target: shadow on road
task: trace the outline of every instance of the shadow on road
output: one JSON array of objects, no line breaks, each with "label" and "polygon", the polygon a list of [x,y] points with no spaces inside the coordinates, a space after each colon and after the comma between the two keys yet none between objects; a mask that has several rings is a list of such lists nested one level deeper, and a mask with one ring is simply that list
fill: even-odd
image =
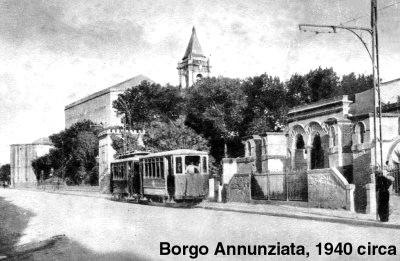
[{"label": "shadow on road", "polygon": [[6,200],[2,197],[0,197],[0,254],[6,254],[6,255],[10,252],[12,252],[15,245],[23,234],[23,232],[27,226],[29,221],[34,215],[33,213],[28,210],[18,207],[14,205],[10,202]]},{"label": "shadow on road", "polygon": [[147,260],[143,257],[129,252],[119,253],[98,253],[87,248],[79,243],[64,236],[57,237],[54,244],[48,244],[48,246],[42,247],[43,242],[31,242],[27,244],[17,246],[18,241],[23,235],[24,230],[26,229],[31,218],[35,216],[33,212],[17,206],[13,204],[9,201],[4,199],[4,197],[0,197],[0,260],[86,260]]},{"label": "shadow on road", "polygon": [[78,242],[75,241],[68,238],[63,238],[65,239],[60,240],[53,246],[49,249],[45,249],[32,253],[28,256],[24,258],[19,258],[19,260],[38,260],[42,261],[53,260],[80,260],[107,261],[111,260],[115,261],[124,260],[150,260],[139,255],[132,253],[127,252],[105,253],[99,253],[91,250],[87,248]]}]

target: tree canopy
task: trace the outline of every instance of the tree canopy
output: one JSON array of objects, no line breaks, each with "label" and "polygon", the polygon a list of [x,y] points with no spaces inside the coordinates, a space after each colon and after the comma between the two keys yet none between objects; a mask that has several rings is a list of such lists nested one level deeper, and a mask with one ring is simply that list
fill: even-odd
[{"label": "tree canopy", "polygon": [[55,175],[68,179],[70,183],[75,184],[87,183],[90,184],[97,184],[98,175],[96,165],[96,158],[98,154],[98,140],[97,135],[100,130],[99,127],[90,121],[83,121],[75,124],[69,128],[62,131],[56,134],[51,135],[50,139],[54,146],[54,148],[47,154],[34,160],[32,165],[39,180],[42,170],[44,173],[44,179],[48,178],[51,169],[54,169]]},{"label": "tree canopy", "polygon": [[123,115],[123,118],[129,126],[135,129],[141,129],[148,123],[154,121],[161,121],[176,120],[181,114],[182,107],[181,107],[183,100],[179,88],[168,85],[164,87],[158,84],[148,82],[143,80],[140,84],[127,90],[123,93],[118,95],[117,100],[113,101],[113,106],[117,111],[117,115]]},{"label": "tree canopy", "polygon": [[266,74],[262,74],[262,75],[249,78],[244,81],[242,88],[246,98],[246,106],[244,111],[243,128],[241,133],[248,135],[270,131],[278,131],[283,128],[284,120],[286,114],[287,108],[286,100],[284,98],[286,94],[284,85],[278,77],[272,77]]},{"label": "tree canopy", "polygon": [[[173,128],[187,128],[195,133],[186,133],[190,136],[196,134],[207,140],[212,155],[219,161],[224,155],[224,145],[227,145],[228,156],[239,156],[243,154],[242,138],[251,134],[282,130],[286,123],[286,115],[289,108],[344,94],[353,94],[371,88],[371,76],[357,75],[353,73],[339,77],[332,68],[324,68],[320,67],[303,75],[297,74],[292,75],[288,81],[282,82],[279,78],[266,74],[247,78],[243,80],[224,77],[203,78],[194,85],[181,91],[177,88],[168,85],[164,87],[158,84],[144,82],[120,95],[113,104],[118,114],[127,116],[127,124],[132,128],[141,128],[149,131],[149,135],[145,135],[145,144],[155,150],[159,149],[176,148],[184,145],[175,138],[169,140],[168,136],[182,138],[181,131]],[[150,133],[159,133],[155,137],[160,140],[149,139]],[[183,126],[179,119],[184,119]]]}]

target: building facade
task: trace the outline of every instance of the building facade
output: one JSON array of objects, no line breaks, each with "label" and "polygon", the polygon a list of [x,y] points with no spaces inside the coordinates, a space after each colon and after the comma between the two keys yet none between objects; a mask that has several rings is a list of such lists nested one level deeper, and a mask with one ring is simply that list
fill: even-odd
[{"label": "building facade", "polygon": [[[378,117],[374,117],[373,89],[358,93],[350,97],[346,95],[292,108],[288,113],[288,123],[285,131],[280,133],[265,133],[249,137],[244,141],[245,155],[240,158],[223,160],[223,175],[222,182],[227,191],[226,195],[228,200],[249,202],[256,199],[306,201],[309,206],[332,208],[341,208],[374,214],[376,210],[375,179],[374,172],[375,167],[384,169],[395,176],[395,184],[399,182],[400,174],[400,79],[381,84],[382,117],[380,122]],[[378,141],[382,132],[382,141]],[[379,152],[382,151],[382,159]]]},{"label": "building facade", "polygon": [[[400,94],[400,79],[381,84],[381,92],[382,114],[380,123],[378,116],[374,125],[374,114],[373,89],[358,93],[351,98],[347,96],[338,97],[298,107],[292,108],[288,113],[289,123],[287,128],[288,140],[288,158],[291,169],[297,169],[314,170],[332,168],[337,169],[348,182],[355,185],[354,197],[356,210],[370,212],[374,211],[375,178],[373,172],[376,167],[386,169],[399,168],[400,142],[400,112],[399,108]],[[382,141],[379,143],[380,129],[382,134]],[[382,150],[382,160],[380,155]]]},{"label": "building facade", "polygon": [[67,128],[71,127],[75,123],[85,120],[90,120],[95,123],[100,124],[104,127],[115,126],[121,125],[121,117],[119,117],[111,104],[119,97],[117,96],[130,88],[139,85],[143,81],[153,82],[147,76],[139,75],[125,81],[92,94],[70,104],[65,107],[65,127]]},{"label": "building facade", "polygon": [[181,62],[178,63],[179,85],[182,88],[186,88],[191,86],[198,80],[204,77],[209,77],[210,73],[210,63],[208,58],[204,55],[197,36],[195,28],[193,27],[191,36],[186,50]]},{"label": "building facade", "polygon": [[51,143],[48,138],[43,138],[29,144],[14,144],[10,145],[10,161],[11,183],[11,187],[29,187],[37,185],[37,178],[35,173],[32,167],[32,161],[35,159],[48,153],[51,148],[53,147]]}]

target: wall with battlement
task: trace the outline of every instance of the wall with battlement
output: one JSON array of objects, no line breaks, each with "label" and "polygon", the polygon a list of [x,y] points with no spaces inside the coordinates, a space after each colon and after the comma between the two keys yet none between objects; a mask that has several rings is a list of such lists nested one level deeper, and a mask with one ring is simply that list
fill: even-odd
[{"label": "wall with battlement", "polygon": [[[111,127],[106,129],[99,133],[98,138],[99,136],[99,187],[101,193],[110,193],[110,182],[111,180],[110,165],[113,160],[116,153],[112,146],[112,140],[111,136],[116,135],[122,138],[123,129],[118,127]],[[139,146],[144,146],[143,141],[143,136],[145,133],[145,131],[137,130],[125,130],[125,132],[138,137],[137,141]]]}]

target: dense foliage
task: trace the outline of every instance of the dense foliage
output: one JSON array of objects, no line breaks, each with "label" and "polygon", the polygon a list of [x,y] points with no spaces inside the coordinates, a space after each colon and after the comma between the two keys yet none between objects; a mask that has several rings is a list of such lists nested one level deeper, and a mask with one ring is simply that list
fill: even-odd
[{"label": "dense foliage", "polygon": [[120,115],[125,115],[128,126],[134,129],[141,128],[146,130],[145,141],[147,148],[153,151],[180,148],[209,148],[211,154],[218,163],[225,153],[232,157],[243,155],[242,139],[248,135],[272,131],[279,131],[283,129],[286,123],[286,115],[289,108],[344,94],[348,95],[363,91],[372,87],[372,77],[368,76],[351,74],[340,77],[330,68],[317,68],[304,75],[296,74],[292,75],[288,81],[282,82],[279,78],[264,74],[242,80],[222,77],[203,78],[193,86],[181,91],[177,88],[170,86],[163,87],[157,84],[144,82],[120,95],[113,105]]},{"label": "dense foliage", "polygon": [[10,172],[10,164],[5,164],[0,167],[0,181],[3,182],[8,182],[6,183],[10,184],[11,173]]},{"label": "dense foliage", "polygon": [[[33,161],[32,164],[38,179],[47,179],[49,176],[52,168],[54,171],[54,175],[56,176],[65,178],[70,184],[80,184],[84,183],[93,185],[98,183],[98,172],[96,160],[98,153],[98,140],[97,135],[100,130],[92,121],[83,121],[75,124],[69,128],[62,131],[56,134],[51,135],[50,139],[54,146],[49,153]],[[41,173],[43,173],[44,177],[41,177]]]},{"label": "dense foliage", "polygon": [[[202,78],[193,86],[183,90],[169,85],[165,86],[145,81],[119,95],[113,103],[118,115],[122,115],[123,121],[129,129],[142,129],[146,132],[143,138],[145,148],[139,147],[136,135],[126,134],[122,137],[117,135],[112,136],[114,149],[118,152],[123,152],[124,147],[128,150],[139,150],[160,151],[178,149],[210,150],[214,170],[218,169],[218,164],[224,155],[234,157],[243,155],[242,139],[248,135],[282,130],[286,123],[286,116],[289,108],[344,94],[349,95],[372,88],[372,77],[352,73],[340,77],[330,68],[317,68],[304,75],[293,74],[288,81],[282,82],[279,78],[264,74],[242,80],[223,77]],[[34,160],[32,165],[38,178],[48,179],[50,173],[65,178],[71,184],[98,184],[98,170],[96,159],[98,152],[98,141],[97,134],[101,129],[89,121],[84,121],[49,137],[55,147],[47,154]],[[0,178],[6,178],[2,171]]]},{"label": "dense foliage", "polygon": [[123,115],[123,120],[129,125],[136,129],[141,129],[150,122],[155,121],[159,121],[176,120],[180,115],[182,102],[183,102],[179,89],[175,87],[167,85],[166,87],[162,87],[161,85],[147,82],[148,81],[144,81],[139,85],[129,89],[118,96],[118,99],[113,102],[113,106],[119,115]]}]

